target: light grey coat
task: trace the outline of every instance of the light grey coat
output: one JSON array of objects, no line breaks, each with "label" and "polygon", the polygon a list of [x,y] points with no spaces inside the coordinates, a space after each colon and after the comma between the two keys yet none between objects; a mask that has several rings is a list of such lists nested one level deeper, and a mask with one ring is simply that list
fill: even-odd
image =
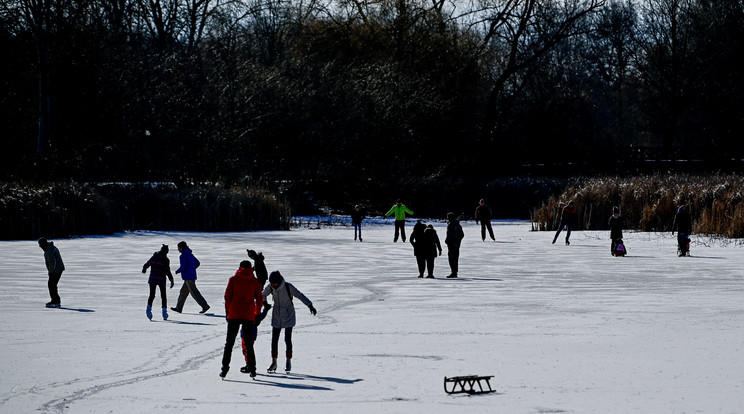
[{"label": "light grey coat", "polygon": [[297,298],[304,303],[308,307],[312,306],[312,302],[303,294],[290,283],[282,281],[277,288],[273,288],[269,283],[263,291],[264,300],[267,300],[270,293],[273,297],[272,320],[272,327],[277,328],[290,328],[295,326],[296,322],[296,316],[292,296]]}]

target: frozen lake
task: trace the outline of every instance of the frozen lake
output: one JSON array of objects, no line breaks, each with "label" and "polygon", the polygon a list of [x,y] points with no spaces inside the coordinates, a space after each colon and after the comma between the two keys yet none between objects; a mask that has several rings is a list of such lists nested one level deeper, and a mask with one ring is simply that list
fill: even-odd
[{"label": "frozen lake", "polygon": [[[571,245],[551,244],[552,232],[531,232],[529,222],[494,222],[496,241],[482,242],[475,222],[464,223],[466,237],[461,250],[460,279],[449,279],[446,252],[436,260],[435,279],[419,279],[410,243],[393,243],[393,220],[364,227],[364,243],[354,242],[352,228],[340,227],[272,232],[222,233],[135,232],[111,236],[55,240],[67,267],[59,286],[63,309],[44,309],[49,300],[42,252],[35,241],[0,241],[0,298],[7,311],[0,316],[1,348],[0,413],[194,413],[250,411],[296,413],[667,413],[735,413],[744,411],[744,256],[738,243],[693,236],[692,257],[677,258],[672,234],[625,232],[629,256],[617,259],[609,255],[609,232],[573,232]],[[267,319],[260,327],[256,348],[259,376],[254,380],[239,372],[243,357],[236,346],[230,373],[224,382],[218,376],[226,328],[223,295],[227,281],[246,257],[245,248],[263,251],[269,271],[278,270],[313,302],[318,311],[316,318],[296,299],[298,323],[294,331],[294,373],[268,375],[265,370],[270,363],[270,323]],[[177,241],[186,240],[201,263],[197,284],[212,308],[203,316],[193,298],[188,298],[182,315],[171,311],[169,322],[160,321],[158,296],[152,323],[146,319],[147,279],[140,268],[163,243],[170,245],[173,271],[178,265]],[[445,394],[443,377],[493,374],[491,384],[498,393],[471,396]],[[176,287],[168,292],[169,307],[175,305],[180,279],[176,276]],[[434,222],[443,243],[445,223]],[[284,367],[283,346],[280,342],[279,367]]]}]

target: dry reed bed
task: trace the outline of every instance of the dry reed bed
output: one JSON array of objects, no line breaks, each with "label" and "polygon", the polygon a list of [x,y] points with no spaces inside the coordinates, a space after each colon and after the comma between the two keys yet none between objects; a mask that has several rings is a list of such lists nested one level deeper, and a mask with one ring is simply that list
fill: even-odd
[{"label": "dry reed bed", "polygon": [[555,230],[559,224],[562,207],[572,200],[576,202],[579,216],[578,229],[605,230],[614,205],[620,207],[626,228],[645,231],[670,231],[679,205],[685,205],[693,216],[693,232],[736,238],[744,237],[744,205],[741,200],[744,187],[744,177],[737,175],[717,175],[697,176],[682,174],[669,175],[650,175],[624,178],[614,177],[579,178],[569,184],[560,196],[551,197],[532,213],[532,230]]}]

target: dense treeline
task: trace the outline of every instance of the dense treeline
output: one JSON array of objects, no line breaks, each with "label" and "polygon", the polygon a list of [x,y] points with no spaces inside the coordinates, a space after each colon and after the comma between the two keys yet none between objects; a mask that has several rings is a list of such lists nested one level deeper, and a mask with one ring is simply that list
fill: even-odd
[{"label": "dense treeline", "polygon": [[[271,189],[290,188],[296,194],[312,193],[321,185],[336,189],[336,204],[365,197],[390,201],[420,183],[486,180],[525,173],[525,165],[588,162],[596,169],[623,169],[640,159],[700,159],[719,165],[726,160],[744,158],[744,142],[739,138],[744,122],[742,66],[737,63],[744,50],[744,6],[740,0],[482,0],[447,2],[440,0],[336,0],[332,2],[277,0],[0,0],[0,48],[5,64],[0,67],[0,116],[3,126],[0,180],[55,180],[196,183],[218,183],[225,187],[266,182]],[[442,187],[437,199],[453,188]]]},{"label": "dense treeline", "polygon": [[532,213],[533,228],[537,230],[555,230],[560,222],[561,210],[569,201],[574,200],[578,208],[578,228],[593,230],[607,229],[613,206],[620,207],[626,229],[646,231],[671,231],[675,213],[683,204],[693,217],[693,232],[718,235],[735,238],[744,237],[744,177],[740,175],[688,175],[684,174],[664,175],[657,174],[632,177],[581,178],[570,183],[560,195],[551,197]]},{"label": "dense treeline", "polygon": [[75,236],[111,234],[128,230],[149,230],[166,231],[179,230],[202,231],[238,231],[288,229],[291,213],[284,203],[262,190],[251,188],[234,187],[230,189],[214,187],[190,187],[182,190],[170,184],[133,185],[129,184],[85,184],[68,182],[29,186],[22,184],[0,184],[0,239],[33,239],[42,236],[55,238]]}]

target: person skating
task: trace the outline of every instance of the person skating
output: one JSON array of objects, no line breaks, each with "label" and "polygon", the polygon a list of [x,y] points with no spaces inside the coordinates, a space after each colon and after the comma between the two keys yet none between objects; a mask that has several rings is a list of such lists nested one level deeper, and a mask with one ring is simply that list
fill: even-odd
[{"label": "person skating", "polygon": [[192,251],[188,246],[185,241],[180,241],[177,246],[180,253],[180,266],[174,273],[180,274],[184,282],[180,290],[176,306],[170,309],[176,312],[181,313],[186,300],[190,294],[202,308],[201,313],[205,313],[210,307],[196,286],[197,274],[196,270],[200,265],[199,260],[194,256]]},{"label": "person skating", "polygon": [[356,242],[357,238],[361,242],[363,241],[362,236],[362,222],[365,217],[365,215],[360,205],[355,205],[354,209],[352,210],[351,215],[352,224],[354,228],[354,239]]},{"label": "person skating", "polygon": [[446,277],[448,278],[458,278],[459,257],[459,253],[461,242],[464,237],[464,233],[461,225],[455,214],[451,212],[447,214],[447,220],[448,222],[445,243],[448,249],[448,259],[451,270],[451,274]]},{"label": "person skating", "polygon": [[423,239],[423,234],[427,226],[420,221],[422,220],[418,220],[414,226],[409,239],[414,251],[414,255],[416,259],[419,274],[418,277],[423,279],[426,268],[426,260],[424,256],[424,249],[425,243]]},{"label": "person skating", "polygon": [[575,206],[575,203],[572,199],[569,204],[562,209],[561,219],[559,225],[552,242],[554,244],[558,237],[564,227],[566,228],[566,233],[565,244],[568,245],[571,243],[569,241],[573,226],[575,226],[577,222],[578,217],[577,210]]},{"label": "person skating", "polygon": [[142,274],[146,273],[148,268],[150,268],[150,275],[148,279],[149,290],[149,294],[146,311],[146,316],[152,321],[152,309],[157,287],[160,291],[162,308],[162,314],[163,320],[168,320],[168,315],[167,311],[166,278],[170,281],[170,288],[174,287],[174,279],[170,269],[170,261],[167,256],[169,249],[167,245],[163,244],[160,250],[154,253],[152,257],[143,265]]},{"label": "person skating", "polygon": [[484,199],[481,199],[478,206],[475,211],[475,220],[477,225],[480,221],[481,228],[481,232],[482,240],[485,241],[486,237],[486,229],[490,237],[494,242],[495,240],[494,234],[491,223],[492,215],[492,210],[490,206],[486,204]]},{"label": "person skating", "polygon": [[65,267],[59,250],[53,243],[43,237],[38,240],[38,244],[44,253],[45,263],[48,273],[48,289],[51,300],[50,302],[46,303],[46,307],[53,308],[61,308],[61,299],[58,293],[58,285]]},{"label": "person skating", "polygon": [[623,220],[620,214],[619,207],[615,206],[613,209],[613,214],[610,218],[608,224],[610,229],[611,247],[611,253],[614,257],[617,252],[618,244],[622,241],[623,235],[622,231],[623,225]]},{"label": "person skating", "polygon": [[[251,262],[246,260],[241,262],[237,271],[229,280],[224,294],[227,325],[226,341],[222,361],[220,377],[224,378],[229,371],[233,346],[241,326],[244,332],[251,332],[255,324],[256,317],[259,313],[263,304],[263,297],[260,282],[254,276]],[[247,341],[245,353],[247,364],[241,371],[250,373],[251,377],[256,377],[256,362],[253,341]]]},{"label": "person skating", "polygon": [[390,210],[386,213],[384,217],[388,217],[394,214],[395,218],[394,226],[395,224],[394,242],[398,242],[399,232],[403,242],[406,242],[405,225],[406,214],[412,215],[415,213],[409,209],[404,205],[400,199],[398,199],[395,205],[392,206]]},{"label": "person skating", "polygon": [[682,257],[689,254],[689,237],[692,231],[692,220],[689,212],[683,205],[678,208],[678,212],[675,215],[672,228],[672,236],[677,230],[678,252],[678,256]]},{"label": "person skating", "polygon": [[[261,285],[261,289],[263,289],[268,279],[268,274],[265,262],[265,258],[263,254],[250,249],[246,249],[248,256],[254,261],[253,265],[254,273]],[[258,332],[258,327],[265,317],[268,311],[271,307],[268,302],[264,302],[264,309],[262,313],[256,317],[256,322],[247,337],[255,343]],[[247,349],[245,345],[246,337],[246,333],[241,329],[240,333],[241,341],[241,347],[246,360],[246,367],[241,368],[241,372],[247,372],[248,365]]]},{"label": "person skating", "polygon": [[295,310],[292,298],[296,297],[308,307],[312,315],[316,315],[317,311],[313,306],[312,302],[293,285],[285,281],[279,271],[273,271],[269,276],[269,285],[263,290],[263,296],[268,299],[268,295],[271,294],[273,299],[272,324],[272,333],[271,350],[272,362],[267,372],[275,372],[277,368],[278,350],[278,343],[282,328],[285,332],[284,341],[285,339],[286,364],[285,368],[287,372],[291,371],[291,360],[293,355],[292,338],[292,329],[296,324],[296,319]]},{"label": "person skating", "polygon": [[430,223],[423,232],[421,239],[418,243],[422,243],[421,250],[427,269],[427,278],[434,278],[434,263],[435,259],[438,255],[441,256],[442,250],[439,238],[436,231]]},{"label": "person skating", "polygon": [[268,279],[268,273],[267,269],[265,265],[265,258],[262,252],[257,252],[250,249],[246,249],[247,253],[250,259],[254,260],[254,272],[262,287],[263,288]]}]

